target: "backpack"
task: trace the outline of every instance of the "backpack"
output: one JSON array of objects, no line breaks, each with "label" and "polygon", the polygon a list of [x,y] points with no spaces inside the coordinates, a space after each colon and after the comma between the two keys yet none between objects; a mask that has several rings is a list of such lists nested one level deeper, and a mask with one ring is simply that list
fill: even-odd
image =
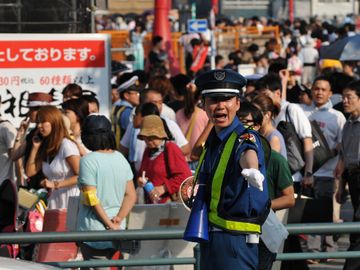
[{"label": "backpack", "polygon": [[120,144],[120,140],[121,140],[126,130],[121,127],[119,121],[120,123],[121,116],[125,109],[130,108],[130,107],[122,105],[121,106],[117,106],[113,107],[111,114],[112,131],[113,131],[115,135],[116,147],[119,148]]},{"label": "backpack", "polygon": [[[285,121],[281,121],[278,125],[277,128],[283,136],[285,141],[287,153],[287,157],[290,169],[293,174],[303,169],[305,162],[303,150],[303,142],[298,136],[294,126],[291,121],[291,119],[288,110],[288,105],[286,109]],[[322,131],[316,121],[310,121],[313,145],[313,172],[315,172],[326,162],[334,156],[327,143]]]},{"label": "backpack", "polygon": [[305,162],[303,156],[303,145],[302,141],[299,137],[291,120],[291,118],[288,110],[289,106],[287,106],[285,116],[285,121],[281,121],[277,127],[278,131],[282,134],[286,145],[287,154],[287,158],[292,175],[293,174],[303,169]]}]

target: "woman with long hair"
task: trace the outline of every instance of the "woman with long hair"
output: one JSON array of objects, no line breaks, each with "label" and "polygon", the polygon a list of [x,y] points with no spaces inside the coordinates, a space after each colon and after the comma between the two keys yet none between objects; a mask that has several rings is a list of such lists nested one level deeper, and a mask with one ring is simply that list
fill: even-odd
[{"label": "woman with long hair", "polygon": [[89,152],[89,151],[83,144],[81,140],[81,128],[86,118],[89,114],[88,102],[83,98],[81,97],[77,99],[72,99],[68,100],[61,104],[63,111],[64,115],[69,119],[70,123],[70,129],[72,133],[72,136],[79,149],[81,157],[83,156]]},{"label": "woman with long hair", "polygon": [[278,115],[280,111],[280,107],[275,104],[269,96],[263,95],[258,95],[253,99],[252,103],[260,109],[263,114],[263,119],[262,124],[259,131],[269,142],[273,150],[280,153],[283,157],[287,158],[286,146],[284,139],[282,135],[276,128],[273,123],[273,119]]},{"label": "woman with long hair", "polygon": [[40,182],[40,186],[52,190],[48,199],[48,209],[56,209],[67,208],[69,196],[76,196],[80,193],[77,184],[77,177],[79,170],[79,166],[80,156],[79,151],[76,145],[69,135],[64,123],[62,114],[60,110],[53,106],[44,106],[39,109],[36,120],[37,124],[37,132],[32,140],[32,147],[28,161],[26,165],[26,174],[30,177],[35,175],[41,168],[46,178]]},{"label": "woman with long hair", "polygon": [[135,70],[144,70],[144,53],[143,42],[147,33],[145,30],[145,25],[141,22],[137,22],[135,28],[131,31],[130,32],[130,37],[131,47],[133,48],[133,52],[135,59],[134,65],[133,68]]},{"label": "woman with long hair", "polygon": [[[195,97],[194,89],[188,86],[184,94],[184,107],[176,112],[176,121],[180,127],[184,135],[189,142],[191,148],[192,150],[194,146],[199,137],[207,125],[209,120],[207,116],[205,111],[201,109],[197,106],[197,100]],[[191,169],[195,169],[197,162],[194,163],[190,158],[190,153],[187,157],[187,160]]]}]

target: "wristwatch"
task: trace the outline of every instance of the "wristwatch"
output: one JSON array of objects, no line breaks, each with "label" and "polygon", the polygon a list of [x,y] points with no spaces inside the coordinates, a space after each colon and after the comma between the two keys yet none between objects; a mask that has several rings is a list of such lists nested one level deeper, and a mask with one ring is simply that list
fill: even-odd
[{"label": "wristwatch", "polygon": [[305,177],[309,177],[313,176],[313,173],[309,171],[308,171],[306,172],[305,173]]}]

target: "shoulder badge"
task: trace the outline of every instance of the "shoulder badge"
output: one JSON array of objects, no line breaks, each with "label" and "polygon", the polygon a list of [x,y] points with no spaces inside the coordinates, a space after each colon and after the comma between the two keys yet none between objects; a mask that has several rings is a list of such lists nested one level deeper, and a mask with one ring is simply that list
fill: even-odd
[{"label": "shoulder badge", "polygon": [[254,135],[250,133],[246,133],[242,135],[239,138],[240,141],[249,141],[253,143],[256,143],[256,139]]},{"label": "shoulder badge", "polygon": [[216,71],[218,72],[214,72],[214,78],[219,81],[220,81],[224,80],[226,75],[225,71]]}]

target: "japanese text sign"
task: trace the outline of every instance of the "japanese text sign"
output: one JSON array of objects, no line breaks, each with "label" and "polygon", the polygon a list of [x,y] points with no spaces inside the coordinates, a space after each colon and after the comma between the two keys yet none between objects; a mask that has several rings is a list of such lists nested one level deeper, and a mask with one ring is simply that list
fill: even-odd
[{"label": "japanese text sign", "polygon": [[26,106],[28,94],[32,92],[42,92],[51,93],[54,97],[54,105],[59,105],[62,101],[62,90],[68,83],[77,83],[88,92],[96,95],[100,103],[100,113],[109,116],[110,100],[110,37],[105,34],[2,34],[0,38],[0,90],[1,102],[0,111],[4,119],[10,120],[13,124],[18,125],[29,109]]}]

